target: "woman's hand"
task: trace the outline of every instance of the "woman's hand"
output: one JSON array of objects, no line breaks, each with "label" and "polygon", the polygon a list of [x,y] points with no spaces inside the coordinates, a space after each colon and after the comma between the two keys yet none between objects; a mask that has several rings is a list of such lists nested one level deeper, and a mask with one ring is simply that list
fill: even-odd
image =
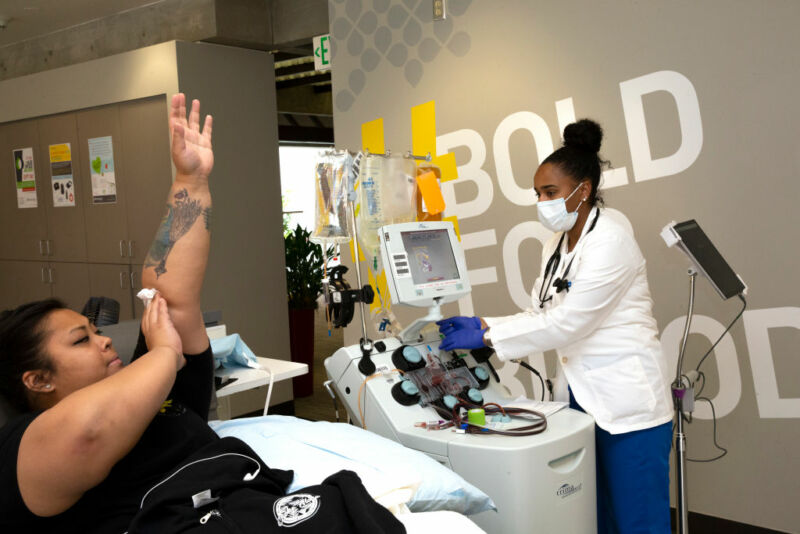
[{"label": "woman's hand", "polygon": [[142,320],[142,331],[145,337],[149,351],[152,351],[160,347],[170,348],[175,354],[177,367],[179,370],[186,364],[184,359],[181,339],[170,318],[166,300],[157,293],[144,312]]},{"label": "woman's hand", "polygon": [[200,102],[196,99],[192,101],[190,114],[187,121],[186,106],[186,98],[182,92],[172,97],[169,123],[172,140],[172,159],[177,172],[176,181],[185,182],[189,185],[207,185],[209,175],[213,167],[214,159],[211,142],[212,132],[212,118],[210,114],[206,116],[202,130],[200,130]]}]

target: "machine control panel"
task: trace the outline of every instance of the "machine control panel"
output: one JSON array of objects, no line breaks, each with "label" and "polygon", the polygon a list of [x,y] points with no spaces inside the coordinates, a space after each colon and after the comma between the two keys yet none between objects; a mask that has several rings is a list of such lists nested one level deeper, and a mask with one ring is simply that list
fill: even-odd
[{"label": "machine control panel", "polygon": [[485,402],[481,391],[488,386],[490,376],[487,370],[480,364],[470,368],[464,358],[433,351],[430,345],[417,347],[409,345],[402,345],[392,352],[392,363],[404,373],[403,379],[392,387],[392,396],[400,405],[409,406],[418,404],[424,407],[434,405],[449,412],[457,402],[465,402],[480,406]]}]

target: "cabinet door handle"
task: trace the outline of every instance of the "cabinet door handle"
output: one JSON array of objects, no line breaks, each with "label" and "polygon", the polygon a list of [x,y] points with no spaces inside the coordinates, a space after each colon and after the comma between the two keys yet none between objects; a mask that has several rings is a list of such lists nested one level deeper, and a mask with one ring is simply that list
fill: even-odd
[{"label": "cabinet door handle", "polygon": [[51,256],[52,255],[51,250],[51,240],[47,239],[46,241],[45,239],[46,245],[47,256]]},{"label": "cabinet door handle", "polygon": [[132,258],[133,256],[133,251],[134,241],[130,240],[128,242],[128,256]]},{"label": "cabinet door handle", "polygon": [[124,240],[120,240],[119,243],[119,247],[120,257],[125,257],[124,250]]},{"label": "cabinet door handle", "polygon": [[119,276],[120,289],[125,289],[124,282],[126,277],[124,271],[120,271]]},{"label": "cabinet door handle", "polygon": [[48,271],[49,283],[52,284],[54,283],[53,269],[52,268],[48,268]]},{"label": "cabinet door handle", "polygon": [[41,282],[44,283],[42,284],[47,283],[45,277],[45,269],[43,266],[41,269]]},{"label": "cabinet door handle", "polygon": [[39,246],[40,256],[44,256],[44,240],[39,240]]}]

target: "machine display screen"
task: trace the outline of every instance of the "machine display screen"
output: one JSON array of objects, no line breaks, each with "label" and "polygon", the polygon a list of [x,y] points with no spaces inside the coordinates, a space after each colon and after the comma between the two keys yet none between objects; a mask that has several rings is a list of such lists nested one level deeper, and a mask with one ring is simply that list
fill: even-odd
[{"label": "machine display screen", "polygon": [[443,229],[409,231],[401,232],[403,244],[408,257],[409,268],[413,283],[417,286],[437,285],[441,284],[454,283],[460,279],[455,257],[453,253],[447,230]]},{"label": "machine display screen", "polygon": [[699,266],[704,270],[708,277],[723,297],[727,299],[740,293],[745,289],[743,284],[694,219],[674,225],[675,230],[681,238],[683,245]]}]

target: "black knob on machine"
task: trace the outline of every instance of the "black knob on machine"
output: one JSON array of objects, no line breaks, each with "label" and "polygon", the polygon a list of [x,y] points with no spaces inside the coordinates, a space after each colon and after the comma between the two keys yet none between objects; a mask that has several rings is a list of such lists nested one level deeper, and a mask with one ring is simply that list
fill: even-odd
[{"label": "black knob on machine", "polygon": [[404,372],[411,371],[425,367],[425,361],[419,351],[415,347],[407,345],[403,345],[395,350],[392,355],[392,362],[394,366]]},{"label": "black knob on machine", "polygon": [[360,342],[360,347],[362,354],[362,356],[358,364],[358,370],[365,376],[369,376],[375,373],[376,367],[374,363],[371,359],[371,354],[373,347],[372,340],[362,338]]},{"label": "black knob on machine", "polygon": [[419,390],[413,382],[407,379],[403,379],[392,387],[391,392],[394,399],[400,404],[404,406],[410,406],[419,403],[420,399]]}]

